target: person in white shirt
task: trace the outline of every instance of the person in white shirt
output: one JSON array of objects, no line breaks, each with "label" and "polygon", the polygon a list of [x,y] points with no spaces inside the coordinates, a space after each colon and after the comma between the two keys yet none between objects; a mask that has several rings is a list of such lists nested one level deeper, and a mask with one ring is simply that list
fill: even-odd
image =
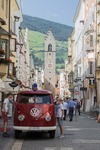
[{"label": "person in white shirt", "polygon": [[7,93],[7,98],[5,98],[3,102],[2,113],[3,123],[4,121],[3,128],[3,137],[9,137],[9,134],[7,132],[8,118],[9,108],[9,100],[12,100],[13,97],[11,93],[9,93],[8,95]]},{"label": "person in white shirt", "polygon": [[65,101],[63,103],[64,112],[64,116],[63,120],[66,120],[66,116],[68,107],[68,103]]},{"label": "person in white shirt", "polygon": [[64,133],[63,120],[64,114],[64,110],[62,102],[62,99],[58,98],[56,106],[56,114],[58,125],[60,128],[60,137],[58,138],[63,138],[64,137]]}]

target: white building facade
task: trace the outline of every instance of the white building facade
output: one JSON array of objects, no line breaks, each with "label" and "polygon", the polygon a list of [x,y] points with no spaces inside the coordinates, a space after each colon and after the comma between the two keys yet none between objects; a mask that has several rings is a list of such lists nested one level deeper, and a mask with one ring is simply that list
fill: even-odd
[{"label": "white building facade", "polygon": [[83,71],[84,73],[82,64],[83,62],[82,63],[83,47],[83,34],[84,22],[83,24],[84,18],[84,0],[80,0],[78,6],[74,17],[75,29],[75,42],[74,57],[74,98],[80,99],[82,97],[80,89],[81,86],[82,88],[82,83],[81,78],[83,75]]}]

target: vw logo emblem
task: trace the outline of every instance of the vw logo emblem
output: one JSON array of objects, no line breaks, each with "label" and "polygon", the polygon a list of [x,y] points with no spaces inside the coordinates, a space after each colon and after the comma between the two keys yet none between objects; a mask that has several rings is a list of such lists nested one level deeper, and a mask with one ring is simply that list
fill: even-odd
[{"label": "vw logo emblem", "polygon": [[32,108],[30,111],[31,116],[35,117],[39,116],[39,112],[40,113],[38,108]]}]

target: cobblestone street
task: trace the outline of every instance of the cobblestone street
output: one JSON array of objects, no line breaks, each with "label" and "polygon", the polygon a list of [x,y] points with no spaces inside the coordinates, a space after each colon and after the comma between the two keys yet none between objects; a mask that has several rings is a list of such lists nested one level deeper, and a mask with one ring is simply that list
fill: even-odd
[{"label": "cobblestone street", "polygon": [[[74,122],[64,121],[65,135],[66,136],[62,139],[58,139],[59,133],[59,129],[57,126],[56,136],[54,139],[50,139],[48,135],[48,134],[35,133],[23,133],[20,139],[19,140],[15,140],[14,137],[13,129],[11,127],[10,134],[10,138],[3,138],[2,136],[2,132],[0,132],[0,150],[100,150],[100,124],[97,123],[95,119],[96,118],[91,118],[87,115],[83,114],[82,115],[77,117],[77,121],[75,117],[73,121]],[[10,121],[10,127],[12,124],[10,119]],[[0,121],[0,125],[1,127],[1,123]]]}]

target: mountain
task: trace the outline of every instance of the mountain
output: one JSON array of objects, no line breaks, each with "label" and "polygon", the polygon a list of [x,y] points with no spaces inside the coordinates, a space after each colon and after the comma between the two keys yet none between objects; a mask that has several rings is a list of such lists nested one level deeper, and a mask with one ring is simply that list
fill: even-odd
[{"label": "mountain", "polygon": [[56,40],[61,41],[67,41],[67,40],[71,33],[73,29],[73,27],[66,25],[58,23],[51,21],[50,21],[43,19],[35,17],[32,17],[27,15],[23,15],[23,21],[21,25],[21,27],[25,29],[26,27],[30,30],[35,31],[37,31],[44,34],[47,34],[48,30],[51,28],[52,31],[54,36],[56,39]]},{"label": "mountain", "polygon": [[28,28],[29,30],[28,35],[29,43],[29,47],[31,51],[32,55],[34,59],[34,65],[37,66],[43,66],[44,62],[44,50],[45,52],[44,44],[45,38],[49,29],[51,28],[51,30],[56,40],[56,70],[59,71],[60,69],[64,69],[64,63],[66,58],[67,60],[67,46],[68,48],[67,42],[68,38],[70,35],[73,29],[72,27],[58,23],[46,20],[40,18],[32,17],[25,15],[23,15],[23,24],[22,22],[21,26],[23,29],[23,35],[25,32],[25,28]]}]

